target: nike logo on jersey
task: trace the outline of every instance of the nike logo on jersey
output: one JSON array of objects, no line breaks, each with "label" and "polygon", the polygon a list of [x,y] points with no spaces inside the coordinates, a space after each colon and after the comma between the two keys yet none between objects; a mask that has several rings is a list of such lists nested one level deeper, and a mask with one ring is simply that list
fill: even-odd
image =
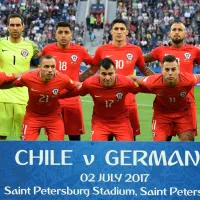
[{"label": "nike logo on jersey", "polygon": [[36,89],[31,88],[31,91],[35,91],[39,92],[39,90],[34,90]]},{"label": "nike logo on jersey", "polygon": [[95,95],[93,96],[97,98],[101,97],[102,96]]},{"label": "nike logo on jersey", "polygon": [[9,51],[7,50],[6,50],[2,49],[2,52]]},{"label": "nike logo on jersey", "polygon": [[106,55],[106,57],[112,57],[114,55]]}]

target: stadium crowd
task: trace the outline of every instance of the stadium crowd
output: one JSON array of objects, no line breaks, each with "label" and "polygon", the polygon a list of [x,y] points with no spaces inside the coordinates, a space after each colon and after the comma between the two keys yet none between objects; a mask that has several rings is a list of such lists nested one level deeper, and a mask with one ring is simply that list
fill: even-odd
[{"label": "stadium crowd", "polygon": [[[200,28],[200,6],[199,1],[195,0],[167,0],[169,1],[161,0],[146,0],[142,1],[138,0],[118,0],[117,13],[117,18],[121,18],[129,22],[129,34],[127,40],[132,44],[137,45],[141,47],[144,53],[149,52],[151,49],[161,45],[167,45],[169,41],[168,33],[172,24],[176,21],[181,22],[186,26],[188,34],[186,41],[189,44],[194,45],[199,47],[200,40],[199,36]],[[105,25],[105,34],[103,39],[103,43],[109,43],[111,40],[109,33],[110,28],[110,24],[108,21]]]},{"label": "stadium crowd", "polygon": [[[150,1],[138,2],[120,1],[117,10],[117,18],[112,22],[110,34],[112,42],[97,48],[93,59],[84,48],[74,43],[82,44],[84,26],[76,23],[75,15],[77,2],[73,1],[54,1],[50,2],[36,1],[32,2],[10,1],[3,1],[1,9],[7,18],[2,18],[2,36],[6,35],[8,30],[9,36],[0,39],[1,49],[0,53],[1,71],[19,73],[27,71],[31,63],[40,68],[32,72],[26,73],[18,80],[2,89],[25,86],[29,87],[29,102],[27,107],[27,93],[23,90],[17,90],[1,91],[1,108],[4,112],[1,117],[6,121],[11,114],[17,128],[15,132],[19,133],[22,117],[23,119],[25,106],[26,112],[22,128],[22,139],[33,140],[37,139],[41,127],[45,128],[47,135],[54,134],[56,129],[52,122],[56,116],[61,123],[61,115],[67,117],[64,121],[62,135],[58,140],[64,140],[64,134],[70,135],[71,140],[80,140],[80,135],[84,133],[81,103],[80,96],[81,86],[80,82],[78,94],[74,82],[79,80],[80,65],[82,61],[91,65],[81,76],[83,80],[94,75],[99,68],[99,76],[94,76],[85,82],[84,95],[89,93],[94,101],[94,109],[92,121],[92,138],[98,140],[93,138],[94,135],[102,136],[107,135],[103,140],[113,140],[109,137],[118,134],[112,128],[121,121],[119,135],[125,133],[124,128],[129,127],[129,139],[123,137],[119,140],[133,141],[140,132],[140,125],[137,110],[137,104],[135,98],[135,91],[130,94],[130,87],[140,87],[132,80],[128,84],[126,76],[133,74],[135,65],[146,76],[155,77],[155,73],[144,64],[159,60],[162,65],[162,74],[159,78],[161,89],[156,97],[154,108],[157,113],[153,121],[157,121],[162,109],[166,110],[172,103],[175,108],[176,114],[172,113],[172,117],[163,116],[162,123],[154,124],[157,129],[152,129],[153,133],[164,134],[161,140],[153,136],[155,141],[167,141],[169,136],[176,135],[181,136],[185,134],[184,138],[178,137],[182,141],[193,141],[196,128],[196,111],[194,94],[191,88],[199,81],[200,77],[191,75],[195,62],[199,64],[200,52],[199,48],[184,43],[186,42],[193,45],[199,42],[199,36],[191,40],[189,27],[193,25],[186,22],[192,17],[184,14],[184,19],[177,19],[168,11],[175,9],[177,1],[168,1],[166,5],[164,1],[157,1],[155,5]],[[75,91],[74,99],[64,99],[63,106],[59,99],[60,91],[65,88]],[[10,119],[9,129],[1,125],[1,139],[6,139],[13,131],[14,124]],[[180,90],[179,85],[179,73],[188,73],[183,75],[183,79],[190,75],[194,81],[192,85],[187,79]],[[161,8],[165,11],[165,5],[167,13],[163,15],[159,12],[153,14],[153,8]],[[168,89],[162,91],[163,83],[175,89],[169,94]],[[177,111],[178,99],[183,105],[184,113]],[[68,18],[63,15],[63,10],[70,7]],[[54,110],[46,115],[46,111],[45,106]],[[121,107],[121,114],[115,115],[118,110],[118,102]],[[165,124],[167,120],[169,126],[167,129],[159,126]],[[175,54],[170,58],[163,61],[167,54]],[[25,29],[22,16],[24,16],[25,22],[29,29]],[[153,43],[153,34],[155,34],[157,41]],[[109,22],[104,25],[109,31]],[[185,85],[189,87],[188,92],[184,90]],[[21,13],[8,15],[13,11]],[[10,80],[8,75],[4,73],[2,75]],[[147,87],[147,93],[154,93]],[[170,39],[171,47],[168,42],[168,31]],[[47,118],[44,124],[43,113]],[[101,88],[104,92],[96,93]],[[26,98],[21,97],[21,93],[25,94]],[[67,131],[70,123],[72,129]],[[180,114],[178,121],[176,113]],[[54,87],[53,80],[58,86]],[[155,26],[155,30],[148,27]],[[190,0],[185,5],[190,5]],[[63,5],[62,9],[57,5]],[[94,84],[94,90],[90,90]],[[76,106],[78,112],[74,112]],[[190,120],[186,120],[186,114]],[[70,23],[60,22],[62,20]],[[21,37],[23,32],[25,38]],[[38,48],[42,49],[40,54]],[[164,83],[161,77],[164,76]],[[62,110],[58,105],[58,100]],[[75,119],[76,123],[71,123]],[[169,20],[165,19],[168,15]],[[136,41],[131,43],[132,39]],[[35,98],[35,102],[31,101]],[[188,124],[187,128],[184,124]],[[183,23],[176,22],[177,20]],[[80,118],[80,123],[77,122]]]},{"label": "stadium crowd", "polygon": [[34,41],[37,43],[40,50],[47,44],[55,41],[55,31],[56,27],[55,26],[57,22],[62,21],[68,21],[73,29],[74,34],[73,41],[78,44],[83,44],[83,37],[85,26],[84,28],[83,22],[76,22],[76,15],[78,0],[53,0],[49,1],[43,0],[0,0],[0,37],[7,36],[7,19],[8,15],[15,12],[21,14],[24,19],[25,27],[24,33],[24,37]]}]

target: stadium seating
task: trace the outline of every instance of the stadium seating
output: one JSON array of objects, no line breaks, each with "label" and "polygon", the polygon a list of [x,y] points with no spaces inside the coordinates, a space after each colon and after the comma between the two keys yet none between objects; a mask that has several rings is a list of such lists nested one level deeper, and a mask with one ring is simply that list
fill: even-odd
[{"label": "stadium seating", "polygon": [[[2,37],[7,35],[7,19],[8,15],[15,12],[20,14],[24,17],[25,27],[24,36],[34,41],[38,44],[39,48],[42,49],[42,47],[48,43],[54,42],[55,25],[59,21],[69,21],[69,22],[74,30],[74,38],[74,42],[81,44],[81,37],[83,37],[84,31],[84,25],[76,22],[76,15],[78,0],[58,0],[54,1],[38,0],[29,0],[25,1],[13,0],[12,1],[8,0],[0,0],[0,18],[1,16],[0,25],[0,36]],[[75,39],[75,38],[79,37],[79,40]]]},{"label": "stadium seating", "polygon": [[[127,39],[130,43],[135,44],[141,46],[144,53],[149,52],[151,49],[161,45],[167,45],[169,40],[168,36],[168,32],[172,23],[176,21],[184,23],[187,29],[188,35],[186,42],[193,45],[199,46],[200,40],[199,34],[200,30],[200,6],[199,1],[195,0],[182,0],[176,1],[168,0],[170,1],[158,0],[146,0],[142,1],[138,0],[118,0],[117,13],[117,18],[121,18],[128,21],[129,27],[129,34]],[[110,38],[108,34],[109,30],[108,23],[105,27],[105,33],[102,41],[109,43]]]}]

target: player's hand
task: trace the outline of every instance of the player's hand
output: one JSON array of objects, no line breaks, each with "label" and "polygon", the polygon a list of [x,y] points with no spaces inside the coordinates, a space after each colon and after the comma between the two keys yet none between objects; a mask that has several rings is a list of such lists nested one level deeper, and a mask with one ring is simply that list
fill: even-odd
[{"label": "player's hand", "polygon": [[125,77],[129,79],[130,79],[134,81],[137,81],[137,76],[131,75]]},{"label": "player's hand", "polygon": [[82,84],[81,82],[74,81],[74,83],[78,89],[79,88],[83,85]]}]

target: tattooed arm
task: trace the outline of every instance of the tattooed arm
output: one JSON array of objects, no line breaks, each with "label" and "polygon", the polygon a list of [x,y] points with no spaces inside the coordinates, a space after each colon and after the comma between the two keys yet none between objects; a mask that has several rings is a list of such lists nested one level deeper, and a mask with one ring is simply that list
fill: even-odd
[{"label": "tattooed arm", "polygon": [[142,74],[146,76],[154,75],[155,73],[155,72],[151,70],[151,69],[146,66],[143,67],[139,69]]},{"label": "tattooed arm", "polygon": [[[144,66],[144,67],[139,69],[142,74],[146,76],[154,75],[155,73],[155,72],[151,70],[151,69],[146,66]],[[155,59],[154,59],[152,55],[150,54],[152,53],[148,53],[148,54],[143,55],[143,57],[145,61],[145,63],[153,62],[157,60]]]},{"label": "tattooed arm", "polygon": [[200,74],[194,74],[194,75],[197,79],[200,84]]},{"label": "tattooed arm", "polygon": [[130,79],[131,79],[140,85],[142,80],[146,77],[142,76],[139,76],[129,75],[130,76],[125,76]]},{"label": "tattooed arm", "polygon": [[82,73],[81,73],[79,77],[79,81],[82,82],[86,79],[93,75],[98,71],[98,67],[93,65],[91,66]]},{"label": "tattooed arm", "polygon": [[154,59],[152,55],[150,54],[152,53],[148,53],[143,55],[145,62],[146,63],[153,62],[157,60],[155,59]]}]

